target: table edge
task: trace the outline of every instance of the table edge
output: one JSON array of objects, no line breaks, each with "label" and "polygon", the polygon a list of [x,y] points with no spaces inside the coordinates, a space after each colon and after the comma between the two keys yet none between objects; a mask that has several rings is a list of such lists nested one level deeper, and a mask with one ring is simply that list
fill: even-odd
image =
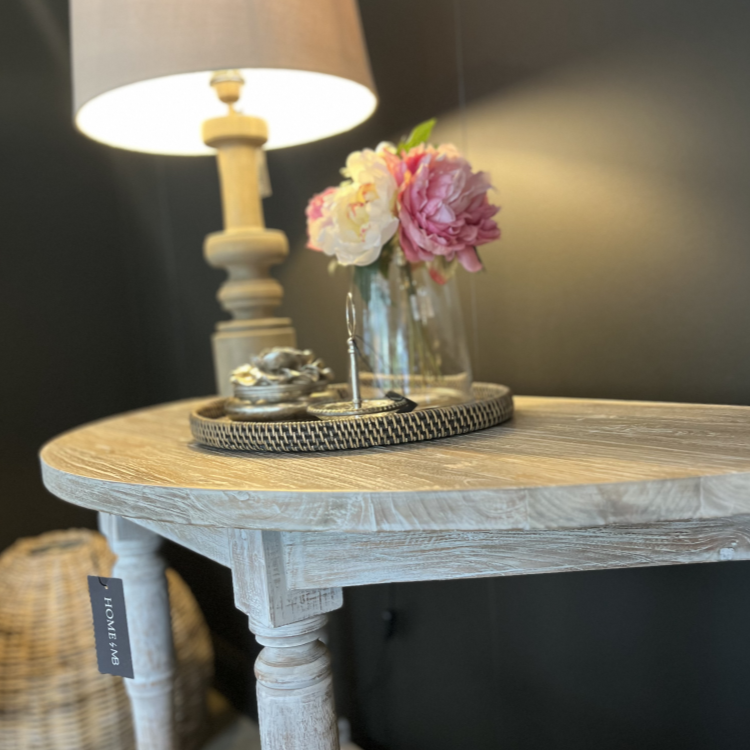
[{"label": "table edge", "polygon": [[[301,531],[359,533],[426,531],[506,531],[579,529],[678,521],[730,518],[750,513],[750,472],[579,485],[560,485],[553,488],[572,496],[584,494],[591,503],[571,509],[562,523],[538,523],[527,511],[550,487],[482,489],[472,492],[457,490],[353,493],[317,491],[296,492],[280,491],[238,491],[128,484],[72,475],[52,467],[41,459],[44,486],[58,498],[88,509],[147,520],[219,528],[242,528],[272,531]],[[447,517],[430,519],[429,514],[415,512],[425,501],[452,509]],[[638,505],[637,498],[666,494],[672,502],[666,506],[654,500]],[[390,519],[376,516],[377,505],[396,508],[398,512]],[[214,502],[219,495],[235,506],[234,513]],[[494,517],[485,510],[493,502],[504,505]],[[513,507],[527,510],[526,515],[511,512]],[[622,508],[622,498],[629,498],[632,504]],[[301,511],[311,520],[300,521]]]}]

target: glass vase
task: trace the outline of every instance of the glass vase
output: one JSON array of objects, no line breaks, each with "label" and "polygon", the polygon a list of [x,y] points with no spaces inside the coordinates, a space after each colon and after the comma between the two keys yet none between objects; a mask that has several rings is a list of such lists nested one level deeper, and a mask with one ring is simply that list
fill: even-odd
[{"label": "glass vase", "polygon": [[352,288],[358,315],[361,352],[365,361],[361,374],[364,397],[377,398],[389,391],[397,391],[424,407],[468,402],[472,400],[471,388],[472,376],[456,280],[452,278],[438,284],[425,263],[413,264],[407,262],[401,249],[397,245],[383,252],[379,261],[370,266],[354,267]]}]

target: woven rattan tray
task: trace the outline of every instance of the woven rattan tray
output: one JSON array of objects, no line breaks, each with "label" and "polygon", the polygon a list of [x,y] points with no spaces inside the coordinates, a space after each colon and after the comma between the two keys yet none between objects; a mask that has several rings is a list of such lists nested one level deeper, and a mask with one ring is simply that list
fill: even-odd
[{"label": "woven rattan tray", "polygon": [[232,421],[224,414],[223,399],[208,403],[196,409],[190,416],[192,434],[198,442],[209,446],[231,450],[283,452],[300,452],[346,450],[423,441],[463,434],[494,426],[510,419],[513,413],[513,401],[510,389],[505,386],[476,382],[473,386],[474,401],[466,404],[418,409],[413,412],[325,421],[247,422]]}]

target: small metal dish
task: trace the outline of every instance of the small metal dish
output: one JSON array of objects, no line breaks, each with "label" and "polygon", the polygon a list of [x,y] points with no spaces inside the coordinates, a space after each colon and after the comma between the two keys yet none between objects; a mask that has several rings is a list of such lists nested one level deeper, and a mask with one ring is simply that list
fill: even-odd
[{"label": "small metal dish", "polygon": [[321,384],[310,382],[265,385],[246,385],[235,382],[233,385],[235,400],[245,401],[254,404],[267,404],[286,403],[307,397]]},{"label": "small metal dish", "polygon": [[248,401],[235,398],[228,398],[224,404],[225,413],[232,421],[246,421],[257,422],[300,419],[307,418],[308,401],[281,402],[271,403],[252,403]]}]

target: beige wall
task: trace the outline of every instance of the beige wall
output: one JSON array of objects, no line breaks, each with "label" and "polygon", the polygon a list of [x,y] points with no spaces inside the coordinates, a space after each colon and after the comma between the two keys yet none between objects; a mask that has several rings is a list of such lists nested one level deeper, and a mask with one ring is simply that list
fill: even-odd
[{"label": "beige wall", "polygon": [[[498,190],[503,239],[481,251],[488,271],[473,278],[463,273],[461,283],[476,378],[505,382],[521,393],[750,403],[750,357],[745,356],[746,321],[750,321],[749,199],[750,195],[750,103],[745,82],[750,56],[744,34],[745,10],[680,19],[667,26],[646,28],[593,50],[578,50],[561,63],[543,66],[470,102],[463,116],[455,107],[441,114],[435,136],[463,147],[475,167],[489,171]],[[328,279],[323,258],[304,250],[291,228],[293,255],[281,275],[288,295],[286,310],[294,317],[302,342],[324,351],[343,368],[341,301],[345,282]],[[479,63],[466,74],[466,89],[492,89],[508,31],[498,31],[498,50],[476,14],[463,27],[464,45]],[[519,56],[522,46],[517,40],[512,54]]]}]

